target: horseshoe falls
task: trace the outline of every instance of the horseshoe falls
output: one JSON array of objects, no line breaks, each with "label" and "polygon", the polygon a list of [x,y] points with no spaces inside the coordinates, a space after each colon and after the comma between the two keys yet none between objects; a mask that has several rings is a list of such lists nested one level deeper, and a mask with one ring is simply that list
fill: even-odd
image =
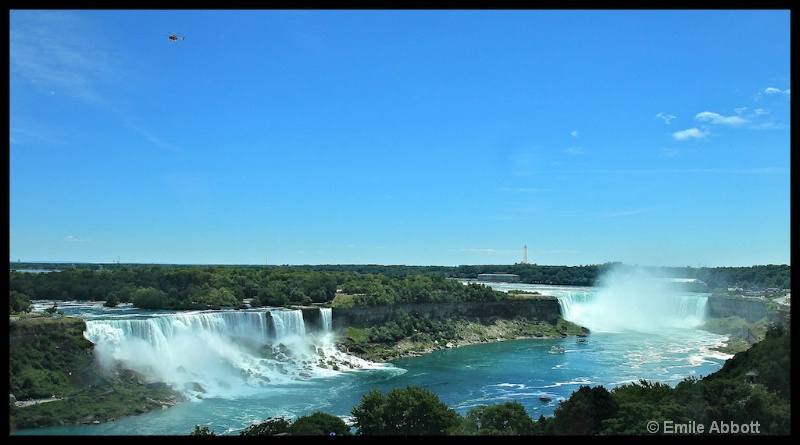
[{"label": "horseshoe falls", "polygon": [[707,317],[706,306],[709,293],[681,292],[675,282],[669,279],[655,277],[637,269],[631,270],[612,270],[600,278],[593,297],[577,302],[570,301],[570,297],[564,298],[564,318],[595,331],[647,331],[668,328],[695,328],[703,324]]},{"label": "horseshoe falls", "polygon": [[650,276],[642,271],[632,270],[630,271],[612,271],[601,278],[596,286],[562,286],[509,283],[483,283],[497,290],[505,291],[515,289],[540,292],[541,294],[554,296],[559,299],[563,318],[589,329],[593,332],[654,331],[672,328],[696,329],[707,320],[707,307],[708,293],[681,291],[674,280]]}]

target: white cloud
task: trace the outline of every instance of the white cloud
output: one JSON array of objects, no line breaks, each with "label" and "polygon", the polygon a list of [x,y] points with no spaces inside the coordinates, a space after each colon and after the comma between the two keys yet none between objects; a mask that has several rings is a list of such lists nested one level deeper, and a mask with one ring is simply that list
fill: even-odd
[{"label": "white cloud", "polygon": [[565,149],[564,148],[564,152],[570,155],[576,155],[583,154],[584,150],[582,148],[578,147],[569,147]]},{"label": "white cloud", "polygon": [[705,138],[708,134],[708,132],[701,130],[697,128],[693,128],[689,129],[683,130],[673,133],[673,138],[677,140],[685,140],[693,138],[698,139]]},{"label": "white cloud", "polygon": [[[763,90],[763,94],[772,95],[778,94],[782,94],[790,97],[790,89],[782,90],[778,88],[772,87],[768,87]],[[762,95],[762,91],[760,91],[755,94],[754,100],[759,101]]]},{"label": "white cloud", "polygon": [[578,137],[582,134],[579,131],[575,130],[571,132],[570,135],[577,138]]},{"label": "white cloud", "polygon": [[713,124],[738,125],[742,124],[748,121],[738,116],[723,116],[717,113],[706,111],[704,112],[698,113],[695,117],[696,120],[705,122],[709,122]]},{"label": "white cloud", "polygon": [[754,112],[755,115],[764,115],[769,114],[769,111],[762,108],[758,108],[760,109],[755,109]]},{"label": "white cloud", "polygon": [[664,120],[665,124],[670,124],[672,120],[676,119],[676,116],[672,115],[669,115],[662,112],[660,112],[654,117]]},{"label": "white cloud", "polygon": [[88,241],[88,240],[77,238],[71,235],[68,236],[64,239],[69,242],[83,242]]},{"label": "white cloud", "polygon": [[781,90],[777,88],[772,87],[768,87],[764,89],[764,93],[767,94],[790,94],[790,90],[789,89],[785,90]]}]

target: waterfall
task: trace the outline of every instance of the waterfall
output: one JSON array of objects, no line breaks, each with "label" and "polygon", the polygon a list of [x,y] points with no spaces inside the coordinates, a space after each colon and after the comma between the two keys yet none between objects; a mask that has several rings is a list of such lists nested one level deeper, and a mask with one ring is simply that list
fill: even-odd
[{"label": "waterfall", "polygon": [[[300,383],[316,378],[335,375],[342,372],[381,366],[341,352],[335,347],[335,336],[331,333],[323,335],[307,335],[301,310],[276,308],[250,310],[186,312],[140,315],[87,320],[84,336],[95,344],[95,358],[107,368],[119,364],[143,374],[151,381],[165,382],[184,393],[188,398],[237,397],[282,385]],[[323,326],[328,328],[330,315],[322,311]]]},{"label": "waterfall", "polygon": [[671,280],[652,276],[640,269],[620,270],[611,271],[600,279],[600,283],[592,293],[582,293],[553,295],[558,298],[562,309],[562,316],[567,320],[592,330],[607,331],[644,331],[666,327],[677,328],[695,328],[707,320],[706,307],[708,294],[678,291]]},{"label": "waterfall", "polygon": [[707,294],[660,295],[645,293],[635,295],[606,295],[602,293],[592,296],[577,294],[565,294],[557,295],[564,319],[593,330],[607,331],[648,330],[663,327],[679,327],[692,328],[702,325],[707,319]]},{"label": "waterfall", "polygon": [[708,309],[707,305],[708,301],[708,294],[687,294],[680,297],[679,313],[679,317],[685,320],[688,325],[695,326],[700,326],[708,320]]},{"label": "waterfall", "polygon": [[554,292],[549,292],[558,298],[561,309],[562,317],[567,320],[571,320],[572,317],[575,310],[573,308],[591,301],[592,295],[591,290],[585,289],[578,290],[562,290]]},{"label": "waterfall", "polygon": [[286,339],[291,336],[294,336],[304,338],[306,334],[303,316],[301,310],[289,310],[282,309],[270,311],[271,316],[274,324],[275,334],[275,338],[279,341]]},{"label": "waterfall", "polygon": [[327,333],[332,331],[332,308],[324,308],[320,307],[320,314],[322,329],[323,333]]},{"label": "waterfall", "polygon": [[109,341],[117,342],[126,341],[137,341],[150,346],[155,352],[167,351],[169,346],[182,337],[193,333],[200,332],[217,337],[227,337],[240,342],[254,342],[263,343],[267,341],[268,331],[267,312],[235,312],[198,313],[197,312],[167,315],[143,319],[111,319],[99,321],[88,320],[85,337],[94,343]]}]

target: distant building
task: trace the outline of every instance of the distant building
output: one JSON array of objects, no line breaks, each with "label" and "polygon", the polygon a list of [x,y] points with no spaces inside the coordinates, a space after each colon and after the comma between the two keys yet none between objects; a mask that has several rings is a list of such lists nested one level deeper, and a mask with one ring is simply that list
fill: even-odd
[{"label": "distant building", "polygon": [[520,282],[520,276],[515,274],[499,273],[488,273],[486,274],[478,274],[477,280],[487,282]]}]

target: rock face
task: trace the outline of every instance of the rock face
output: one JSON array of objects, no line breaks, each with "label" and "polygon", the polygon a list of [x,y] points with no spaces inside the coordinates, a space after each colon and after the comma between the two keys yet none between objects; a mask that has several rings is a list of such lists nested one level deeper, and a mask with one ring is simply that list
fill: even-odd
[{"label": "rock face", "polygon": [[561,315],[560,306],[556,298],[545,297],[543,298],[495,301],[490,302],[432,303],[395,305],[391,306],[344,308],[333,308],[332,313],[333,330],[337,330],[347,326],[360,327],[368,327],[382,324],[390,320],[396,311],[405,311],[408,315],[426,316],[431,319],[454,318],[460,317],[478,321],[486,321],[498,318],[511,319],[518,317],[533,318],[550,323],[556,323]]},{"label": "rock face", "polygon": [[754,323],[766,317],[769,321],[773,322],[784,323],[788,321],[789,311],[785,310],[770,309],[767,299],[751,298],[747,298],[736,296],[727,296],[713,295],[708,298],[708,314],[710,318],[724,318],[734,316],[738,316],[750,323]]}]

